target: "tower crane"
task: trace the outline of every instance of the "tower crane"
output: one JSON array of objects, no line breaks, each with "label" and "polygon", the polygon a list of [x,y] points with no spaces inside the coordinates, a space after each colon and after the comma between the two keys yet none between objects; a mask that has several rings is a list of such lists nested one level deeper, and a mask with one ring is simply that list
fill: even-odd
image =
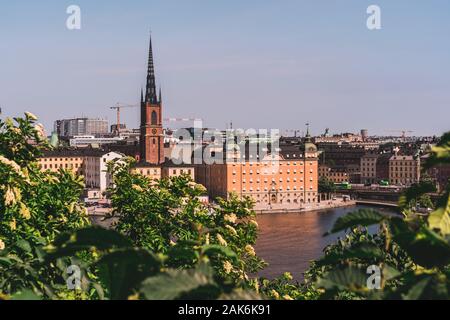
[{"label": "tower crane", "polygon": [[116,128],[118,135],[120,132],[120,113],[122,108],[131,108],[138,107],[141,105],[139,104],[132,104],[134,105],[128,104],[116,103],[116,105],[109,108],[116,111]]},{"label": "tower crane", "polygon": [[388,130],[388,132],[389,132],[401,133],[401,137],[403,140],[407,140],[406,139],[407,134],[415,132],[413,131],[404,129],[402,130]]},{"label": "tower crane", "polygon": [[[297,129],[285,129],[284,131],[283,129],[283,134],[287,134],[289,137],[296,137],[294,138],[298,137],[298,134],[302,133],[302,131]],[[293,136],[292,135],[293,133]]]},{"label": "tower crane", "polygon": [[198,121],[203,122],[203,119],[201,118],[196,118],[190,117],[192,118],[164,118],[163,120],[166,122],[193,122]]}]

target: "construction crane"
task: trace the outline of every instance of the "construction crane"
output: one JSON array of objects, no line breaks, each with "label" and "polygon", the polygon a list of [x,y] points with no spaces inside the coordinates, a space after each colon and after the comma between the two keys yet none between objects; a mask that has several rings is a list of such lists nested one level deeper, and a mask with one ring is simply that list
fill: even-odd
[{"label": "construction crane", "polygon": [[412,133],[415,131],[407,130],[388,130],[388,132],[389,132],[401,133],[401,137],[405,142],[407,134]]},{"label": "construction crane", "polygon": [[[297,129],[285,129],[284,131],[283,129],[283,134],[285,134],[289,136],[289,137],[296,137],[294,138],[298,137],[298,134],[302,133],[302,131]],[[293,133],[293,136],[292,135]]]},{"label": "construction crane", "polygon": [[116,110],[116,130],[119,135],[120,133],[120,113],[122,108],[130,108],[139,107],[140,105],[141,104],[136,104],[132,105],[128,104],[116,103],[117,104],[109,109]]},{"label": "construction crane", "polygon": [[167,122],[182,122],[199,121],[203,121],[203,119],[201,118],[164,118],[163,120]]}]

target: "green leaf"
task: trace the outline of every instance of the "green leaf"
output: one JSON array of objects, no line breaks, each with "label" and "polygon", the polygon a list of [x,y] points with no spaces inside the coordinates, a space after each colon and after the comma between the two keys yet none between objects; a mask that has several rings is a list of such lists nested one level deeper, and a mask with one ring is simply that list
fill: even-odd
[{"label": "green leaf", "polygon": [[27,289],[26,290],[19,292],[11,296],[11,300],[42,300],[42,298],[40,297],[35,293],[31,290]]},{"label": "green leaf", "polygon": [[13,260],[12,262],[11,259],[7,257],[0,257],[0,265],[6,266],[7,267],[13,264]]},{"label": "green leaf", "polygon": [[411,186],[400,196],[399,201],[399,206],[403,209],[407,209],[410,204],[411,201],[417,199],[422,195],[436,191],[436,187],[435,186],[432,182],[428,181],[422,181],[418,183]]},{"label": "green leaf", "polygon": [[394,241],[409,255],[414,262],[426,268],[441,267],[448,265],[450,262],[450,245],[445,239],[435,232],[422,225],[415,228],[402,219],[400,218],[393,218],[390,222],[391,229]]},{"label": "green leaf", "polygon": [[437,165],[442,164],[449,164],[450,162],[450,132],[446,132],[441,138],[439,142],[436,146],[432,148],[432,152],[431,156],[427,160],[424,165],[424,169],[426,170]]},{"label": "green leaf", "polygon": [[333,227],[329,232],[324,235],[327,235],[335,233],[359,226],[368,226],[372,225],[377,224],[384,220],[386,217],[379,213],[375,210],[369,209],[362,209],[350,213],[342,217],[338,218]]},{"label": "green leaf", "polygon": [[432,278],[427,277],[422,279],[413,285],[406,295],[402,297],[406,300],[417,300],[421,299],[422,296],[431,279]]},{"label": "green leaf", "polygon": [[31,246],[29,242],[25,240],[20,240],[15,243],[15,245],[16,247],[22,250],[27,253],[30,253],[32,250]]},{"label": "green leaf", "polygon": [[110,294],[110,298],[114,300],[121,299],[121,300],[126,299],[138,289],[141,282],[148,277],[156,274],[160,271],[161,263],[159,259],[147,250],[141,249],[122,249],[113,252],[102,257],[95,265],[100,271],[100,278],[104,280]]},{"label": "green leaf", "polygon": [[178,243],[178,241],[176,245],[169,248],[167,254],[167,261],[166,263],[170,266],[189,266],[193,264],[198,259],[199,255],[198,251],[194,250],[193,245],[189,246],[188,244],[184,243]]},{"label": "green leaf", "polygon": [[110,230],[99,227],[88,227],[90,228],[80,229],[73,233],[67,233],[60,236],[53,242],[52,247],[48,250],[49,252],[46,258],[48,260],[64,257],[71,256],[78,252],[95,248],[99,250],[108,250],[114,248],[127,248],[132,247],[131,242],[125,237],[119,233],[113,230]]},{"label": "green leaf", "polygon": [[387,264],[384,264],[382,272],[383,279],[386,281],[396,278],[401,275],[401,272],[399,271],[395,268]]},{"label": "green leaf", "polygon": [[317,284],[318,288],[322,288],[326,290],[335,291],[365,292],[369,290],[367,287],[367,283],[368,275],[366,274],[360,269],[353,266],[349,266],[343,269],[335,269],[325,273],[322,277],[318,279]]},{"label": "green leaf", "polygon": [[202,253],[211,258],[212,257],[219,256],[221,255],[234,262],[236,262],[238,258],[236,254],[233,250],[228,247],[223,246],[219,245],[206,245],[202,247]]},{"label": "green leaf", "polygon": [[430,273],[410,272],[404,276],[404,286],[400,287],[399,290],[401,292],[400,297],[406,300],[448,300],[448,280],[445,276],[440,273]]},{"label": "green leaf", "polygon": [[384,252],[376,245],[372,243],[366,242],[358,242],[351,247],[345,249],[341,252],[337,252],[333,251],[324,256],[323,258],[317,261],[317,265],[320,266],[329,265],[333,266],[342,261],[349,259],[359,259],[365,261],[369,261],[370,265],[375,261],[384,257]]},{"label": "green leaf", "polygon": [[175,270],[171,269],[162,274],[146,279],[142,285],[140,291],[146,299],[155,300],[195,299],[193,298],[208,299],[213,299],[219,294],[218,289],[212,278],[211,274],[194,270]]},{"label": "green leaf", "polygon": [[438,230],[442,233],[441,234],[445,236],[450,234],[450,197],[449,195],[446,207],[440,208],[430,214],[428,221],[430,228]]}]

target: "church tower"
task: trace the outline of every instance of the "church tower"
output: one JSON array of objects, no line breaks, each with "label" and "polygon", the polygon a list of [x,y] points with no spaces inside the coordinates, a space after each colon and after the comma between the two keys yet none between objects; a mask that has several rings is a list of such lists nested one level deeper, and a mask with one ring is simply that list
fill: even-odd
[{"label": "church tower", "polygon": [[159,92],[159,99],[157,95],[155,75],[152,47],[152,41],[150,36],[148,63],[147,80],[145,94],[141,91],[141,107],[140,142],[140,160],[146,164],[157,165],[164,163],[164,139],[162,123],[162,112],[161,89]]}]

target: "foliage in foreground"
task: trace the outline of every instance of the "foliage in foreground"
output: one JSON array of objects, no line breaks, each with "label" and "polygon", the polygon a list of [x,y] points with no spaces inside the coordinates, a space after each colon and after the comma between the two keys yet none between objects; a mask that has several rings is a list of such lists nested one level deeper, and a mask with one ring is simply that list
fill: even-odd
[{"label": "foliage in foreground", "polygon": [[[24,118],[7,119],[6,121],[0,121],[0,292],[11,293],[27,288],[46,293],[51,292],[51,287],[62,277],[57,266],[47,266],[39,269],[43,252],[42,247],[54,240],[58,234],[75,230],[88,225],[88,221],[85,210],[79,200],[83,187],[82,180],[65,171],[54,173],[40,171],[35,159],[41,154],[42,149],[48,147],[42,133],[42,128],[39,124],[35,124],[35,116],[27,112]],[[37,142],[32,145],[31,141]]]},{"label": "foliage in foreground", "polygon": [[[420,183],[411,187],[401,196],[399,204],[404,217],[384,215],[374,210],[358,210],[338,219],[330,233],[348,231],[344,238],[340,239],[334,244],[326,248],[324,258],[314,262],[305,275],[306,280],[302,287],[303,292],[316,292],[320,298],[325,299],[449,299],[450,295],[450,186],[441,194],[434,211],[428,214],[417,213],[415,209],[417,204],[431,207],[427,193],[436,191],[430,183]],[[425,165],[425,169],[444,163],[450,163],[450,134],[446,133],[433,151],[429,161]],[[379,231],[374,234],[367,232],[367,226],[379,225]],[[380,277],[376,276],[376,270],[380,270]]]},{"label": "foliage in foreground", "polygon": [[[56,173],[41,172],[36,161],[42,150],[49,147],[43,136],[41,127],[35,124],[36,117],[28,112],[24,118],[8,119],[0,124],[0,210],[0,297],[22,299],[162,299],[199,298],[204,299],[255,299],[260,297],[253,291],[244,290],[247,272],[254,272],[265,265],[256,255],[252,246],[256,239],[257,229],[251,202],[232,199],[220,202],[216,208],[207,208],[199,202],[198,197],[204,190],[185,177],[163,180],[157,184],[143,177],[132,173],[126,163],[117,163],[114,174],[116,186],[110,191],[117,211],[122,212],[116,231],[89,227],[85,209],[79,199],[84,186],[82,178],[73,176],[70,172],[62,170]],[[80,273],[80,283],[72,276]]]},{"label": "foliage in foreground", "polygon": [[234,259],[230,259],[223,255],[218,254],[211,258],[211,263],[216,272],[224,278],[231,278],[236,281],[248,279],[248,274],[255,273],[263,268],[265,264],[255,253],[253,246],[256,242],[258,225],[255,220],[255,213],[252,208],[253,204],[250,199],[239,200],[236,195],[227,200],[219,199],[217,205],[212,206],[202,203],[199,197],[205,193],[204,187],[191,181],[189,177],[183,176],[153,181],[141,175],[132,173],[133,160],[112,162],[110,168],[113,175],[114,186],[110,191],[114,214],[118,218],[115,229],[128,237],[135,246],[142,247],[157,253],[168,254],[171,258],[166,261],[166,266],[174,268],[191,268],[199,262],[204,246],[215,248],[232,252]]},{"label": "foliage in foreground", "polygon": [[[218,206],[208,207],[201,203],[198,197],[205,191],[202,187],[183,177],[154,182],[132,172],[128,161],[110,164],[115,184],[110,193],[118,220],[115,231],[89,226],[84,207],[79,200],[83,186],[82,180],[63,170],[57,173],[41,172],[35,162],[42,148],[48,147],[33,115],[27,113],[24,119],[0,121],[0,227],[0,299],[257,299],[263,297],[288,300],[293,299],[448,299],[450,290],[450,189],[446,189],[430,214],[418,214],[415,210],[416,204],[430,206],[429,200],[425,195],[432,191],[426,183],[413,186],[402,196],[400,204],[404,217],[382,215],[374,210],[360,210],[338,219],[330,233],[347,232],[345,236],[325,249],[324,257],[312,263],[301,284],[295,283],[289,273],[271,281],[248,276],[264,267],[264,262],[256,256],[253,248],[257,235],[257,225],[249,199],[240,200],[233,196],[228,200],[218,200]],[[446,134],[435,148],[427,166],[450,163],[450,134]],[[367,226],[379,225],[378,233],[367,232]],[[78,267],[80,272],[80,284],[71,275]],[[380,269],[380,277],[369,277],[368,270],[372,273]],[[68,291],[68,285],[79,289]]]}]

